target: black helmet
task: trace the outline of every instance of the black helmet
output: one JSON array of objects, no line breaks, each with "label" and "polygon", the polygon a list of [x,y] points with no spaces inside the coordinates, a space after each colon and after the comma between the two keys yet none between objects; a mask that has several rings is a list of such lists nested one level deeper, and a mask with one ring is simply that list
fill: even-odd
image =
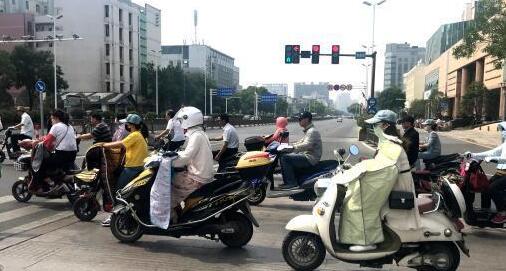
[{"label": "black helmet", "polygon": [[312,114],[310,112],[306,111],[302,112],[301,112],[298,117],[298,119],[299,121],[303,119],[307,119],[306,118],[310,121],[312,121]]}]

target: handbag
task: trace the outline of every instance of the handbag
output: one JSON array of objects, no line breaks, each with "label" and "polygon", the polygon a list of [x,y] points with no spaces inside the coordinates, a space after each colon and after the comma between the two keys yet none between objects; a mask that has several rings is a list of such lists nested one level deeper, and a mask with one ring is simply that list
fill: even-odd
[{"label": "handbag", "polygon": [[414,208],[414,200],[415,202],[414,194],[410,192],[398,191],[392,191],[389,197],[389,205],[390,209],[396,209],[409,210]]},{"label": "handbag", "polygon": [[480,166],[475,172],[471,173],[470,177],[469,182],[471,186],[471,190],[474,192],[481,192],[488,191],[490,184],[490,182],[487,176],[484,172]]}]

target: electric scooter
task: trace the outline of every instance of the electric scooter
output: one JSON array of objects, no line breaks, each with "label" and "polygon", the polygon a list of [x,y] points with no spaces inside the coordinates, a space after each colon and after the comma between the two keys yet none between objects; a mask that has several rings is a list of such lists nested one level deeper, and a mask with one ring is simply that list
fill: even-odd
[{"label": "electric scooter", "polygon": [[[364,267],[380,268],[385,264],[395,264],[419,270],[453,271],[458,269],[460,261],[460,250],[469,257],[469,251],[465,245],[461,230],[463,226],[458,220],[465,212],[466,208],[463,195],[457,185],[443,180],[440,191],[431,195],[418,196],[414,205],[420,213],[421,227],[418,229],[401,231],[389,226],[388,220],[383,222],[384,242],[378,245],[375,250],[360,252],[351,252],[348,245],[340,243],[338,239],[339,219],[347,189],[343,180],[338,177],[325,180],[327,186],[323,189],[314,189],[320,197],[312,211],[312,215],[302,215],[294,218],[285,226],[289,232],[283,243],[282,250],[285,261],[294,269],[298,271],[314,270],[323,263],[327,252],[333,257],[342,261],[357,264]],[[352,145],[349,152],[353,155],[357,155],[359,151],[357,146]],[[326,185],[316,185],[321,188]]]}]

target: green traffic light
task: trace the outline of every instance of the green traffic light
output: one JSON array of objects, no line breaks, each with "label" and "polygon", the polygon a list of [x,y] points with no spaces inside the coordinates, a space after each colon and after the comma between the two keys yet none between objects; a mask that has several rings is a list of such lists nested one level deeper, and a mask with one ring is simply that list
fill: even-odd
[{"label": "green traffic light", "polygon": [[286,57],[285,62],[286,63],[292,63],[292,58],[290,57]]}]

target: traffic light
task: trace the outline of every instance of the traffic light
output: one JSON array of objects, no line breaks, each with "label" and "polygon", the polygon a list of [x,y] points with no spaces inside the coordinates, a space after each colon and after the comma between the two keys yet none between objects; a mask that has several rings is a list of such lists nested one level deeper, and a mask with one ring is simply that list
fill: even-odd
[{"label": "traffic light", "polygon": [[314,64],[319,64],[320,50],[320,45],[313,45],[312,48],[311,63]]},{"label": "traffic light", "polygon": [[299,64],[300,62],[300,45],[292,45],[292,63],[295,64]]},{"label": "traffic light", "polygon": [[340,45],[332,45],[331,62],[333,64],[339,64],[340,50]]},{"label": "traffic light", "polygon": [[285,45],[285,64],[292,64],[293,62],[293,46],[291,45]]}]

